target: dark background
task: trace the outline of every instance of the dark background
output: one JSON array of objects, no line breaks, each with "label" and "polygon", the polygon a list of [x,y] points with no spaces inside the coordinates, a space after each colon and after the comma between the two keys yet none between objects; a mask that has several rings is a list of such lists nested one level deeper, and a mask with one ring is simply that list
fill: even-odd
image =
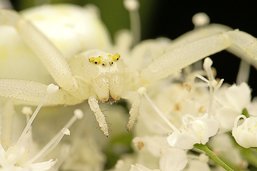
[{"label": "dark background", "polygon": [[[140,10],[142,23],[143,33],[142,35],[143,39],[155,38],[157,37],[164,36],[173,39],[186,32],[194,28],[191,19],[194,14],[198,12],[204,12],[209,15],[212,23],[219,23],[224,24],[233,28],[248,32],[249,33],[256,37],[257,35],[257,7],[255,0],[222,0],[224,1],[214,0],[140,0],[141,6]],[[122,7],[122,0],[53,0],[54,3],[59,3],[59,1],[70,2],[82,5],[89,3],[93,3],[100,7],[103,20],[112,33],[122,28],[129,26],[127,11]],[[224,51],[212,56],[214,62],[214,66],[217,70],[219,78],[224,78],[227,83],[235,83],[240,59]],[[15,9],[20,10],[34,5],[31,4],[32,0],[12,0]],[[256,81],[257,76],[255,68],[251,68],[251,71],[249,83],[253,91],[253,95],[257,95],[257,85]],[[46,3],[42,0],[43,3]]]},{"label": "dark background", "polygon": [[[204,12],[208,14],[210,18],[212,23],[219,23],[224,24],[233,28],[241,30],[247,32],[256,37],[257,35],[257,8],[256,1],[238,0],[210,1],[212,0],[170,0],[172,1],[165,0],[167,1],[162,1],[158,4],[156,14],[154,18],[152,23],[154,27],[151,36],[155,37],[162,36],[166,36],[170,38],[174,38],[193,28],[193,25],[191,21],[191,17],[198,12]],[[214,65],[218,73],[218,77],[224,78],[226,82],[233,83],[236,81],[236,77],[240,60],[236,57],[227,52],[223,51],[215,55],[213,55]],[[251,71],[249,83],[253,91],[253,95],[257,95],[257,78],[256,69],[252,68],[251,67]],[[159,23],[157,25],[153,23]]]}]

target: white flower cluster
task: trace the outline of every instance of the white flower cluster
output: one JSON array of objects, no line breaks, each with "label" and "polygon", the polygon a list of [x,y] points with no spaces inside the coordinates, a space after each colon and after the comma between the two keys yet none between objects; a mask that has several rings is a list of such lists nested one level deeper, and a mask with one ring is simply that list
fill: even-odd
[{"label": "white flower cluster", "polygon": [[[127,120],[127,108],[123,105],[103,105],[106,110],[107,120],[110,124],[110,137],[106,138],[98,128],[88,105],[84,103],[73,106],[51,107],[41,109],[49,98],[61,88],[49,83],[53,82],[39,62],[33,58],[33,52],[26,47],[17,33],[10,28],[0,26],[0,42],[0,56],[4,56],[8,50],[8,59],[1,66],[0,77],[14,77],[18,79],[38,80],[48,84],[45,95],[33,113],[31,107],[19,107],[19,102],[1,98],[0,111],[0,171],[100,171],[106,168],[110,171],[201,171],[222,170],[221,166],[227,170],[246,170],[249,166],[256,167],[257,159],[250,158],[250,154],[257,156],[257,153],[251,147],[257,147],[257,101],[251,98],[251,91],[246,82],[231,85],[224,83],[223,79],[216,78],[216,72],[212,65],[212,60],[208,57],[204,60],[201,68],[191,65],[167,78],[150,85],[144,80],[129,80],[144,84],[131,99],[141,102],[132,109],[138,109],[139,118],[132,118],[131,122],[137,121],[134,129],[129,134],[124,127]],[[209,19],[206,14],[201,13],[192,17],[196,28],[191,32],[173,41],[164,38],[144,41],[137,44],[137,38],[132,37],[138,35],[136,27],[132,27],[132,33],[125,31],[117,35],[116,45],[111,45],[106,29],[102,24],[95,8],[91,6],[83,8],[71,5],[60,5],[58,6],[45,6],[24,11],[23,15],[40,29],[67,58],[85,49],[101,48],[119,52],[122,56],[128,56],[132,59],[130,65],[135,69],[131,73],[140,76],[140,69],[155,60],[159,61],[158,57],[168,51],[174,51],[183,45],[213,34],[211,30],[216,34],[230,30],[226,26],[216,25],[212,26],[206,31],[204,26],[208,27]],[[135,16],[139,7],[138,0],[125,0],[124,5]],[[87,114],[84,120],[75,125],[75,129],[69,130],[76,120],[82,119],[84,113]],[[14,63],[15,73],[4,65],[9,62]],[[239,75],[245,75],[245,79],[240,77],[241,81],[247,81],[246,77],[250,73],[242,74],[245,70],[241,68]],[[21,64],[30,69],[22,72]],[[70,137],[61,142],[63,136],[72,134]],[[19,115],[17,110],[22,110],[26,117]],[[199,30],[203,32],[197,36],[191,36]],[[30,72],[31,68],[38,68],[38,72]],[[20,132],[24,122],[26,122],[25,128]],[[72,112],[74,113],[71,119],[67,119]],[[56,129],[61,130],[54,136]],[[68,14],[69,18],[63,17],[64,14]],[[134,125],[129,122],[129,129]],[[51,136],[55,137],[46,143]],[[10,51],[11,47],[18,50]],[[140,60],[132,60],[136,57]]]},{"label": "white flower cluster", "polygon": [[[236,166],[243,169],[247,166],[247,162],[242,157],[229,138],[226,137],[228,133],[232,131],[234,137],[238,144],[246,148],[256,146],[256,137],[252,134],[257,130],[253,128],[255,123],[253,117],[247,118],[241,115],[243,110],[248,108],[250,104],[250,90],[246,83],[242,83],[239,85],[221,85],[223,80],[215,81],[212,85],[214,75],[207,72],[212,70],[210,64],[208,67],[204,67],[205,71],[190,72],[182,75],[186,79],[178,83],[169,83],[161,87],[156,95],[151,99],[146,97],[146,103],[151,104],[146,107],[141,109],[141,111],[136,130],[136,137],[133,142],[140,156],[136,161],[144,166],[151,168],[158,168],[163,171],[196,170],[204,169],[205,170],[211,170],[208,164],[209,160],[207,156],[203,161],[199,155],[198,156],[192,152],[197,144],[205,145],[208,143],[217,154],[227,154],[222,157],[228,160]],[[152,166],[152,163],[149,163],[149,154],[155,158],[159,159],[159,165]],[[134,165],[132,170],[136,168],[143,170],[141,165]],[[205,58],[204,65],[211,62],[210,58]],[[242,117],[245,121],[241,124],[238,123]],[[205,75],[209,75],[209,79],[204,78]],[[245,124],[251,122],[253,124]],[[157,112],[156,108],[160,109]],[[221,136],[224,137],[221,141]],[[150,154],[146,153],[147,150]]]},{"label": "white flower cluster", "polygon": [[[81,119],[83,116],[83,112],[78,109],[74,111],[74,115],[60,131],[41,149],[37,148],[37,143],[33,140],[32,133],[32,124],[34,120],[39,112],[45,100],[48,95],[54,93],[59,88],[51,83],[47,88],[46,95],[42,101],[42,103],[38,105],[34,112],[28,107],[23,107],[22,111],[27,117],[27,122],[25,127],[18,138],[16,137],[11,137],[15,134],[16,130],[12,130],[16,125],[12,122],[15,117],[15,113],[13,104],[11,102],[7,102],[6,105],[1,113],[1,121],[0,156],[0,166],[1,170],[6,171],[11,171],[9,170],[18,171],[27,171],[25,170],[35,171],[58,170],[58,167],[54,167],[57,161],[52,159],[46,161],[42,161],[47,154],[56,147],[63,137],[65,135],[70,135],[70,131],[69,129],[77,119]],[[19,122],[23,122],[20,119]]]}]

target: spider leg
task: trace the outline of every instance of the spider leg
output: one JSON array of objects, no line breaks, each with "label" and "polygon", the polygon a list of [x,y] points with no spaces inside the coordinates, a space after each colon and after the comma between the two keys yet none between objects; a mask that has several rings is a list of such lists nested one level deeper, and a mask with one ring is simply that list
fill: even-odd
[{"label": "spider leg", "polygon": [[42,99],[46,98],[44,102],[44,105],[48,106],[65,104],[68,105],[79,103],[79,100],[70,95],[66,92],[59,88],[56,92],[48,94],[48,85],[32,81],[17,80],[11,79],[0,79],[0,96],[5,98],[9,98],[13,100],[15,104],[37,105],[41,103],[42,103]]},{"label": "spider leg", "polygon": [[131,103],[131,107],[129,113],[130,117],[129,115],[129,120],[127,124],[127,128],[130,132],[132,130],[133,126],[134,126],[139,114],[139,111],[141,103],[141,95],[139,91],[135,92],[127,92],[125,95],[124,94],[122,98],[126,99]]},{"label": "spider leg", "polygon": [[77,88],[77,84],[75,79],[72,74],[67,62],[59,50],[40,32],[34,25],[27,21],[14,11],[8,10],[0,10],[0,25],[6,25],[14,27],[28,47],[32,50],[41,61],[59,86],[68,91],[71,91]]},{"label": "spider leg", "polygon": [[167,39],[161,38],[163,39],[151,40],[147,40],[140,43],[132,49],[131,54],[130,52],[129,58],[126,58],[126,60],[130,60],[126,64],[130,66],[133,68],[140,70],[140,69],[145,67],[153,60],[157,57],[168,51],[170,51],[178,47],[191,42],[207,37],[232,30],[232,29],[226,26],[218,24],[211,24],[206,26],[198,28],[188,32],[177,38],[171,41]]},{"label": "spider leg", "polygon": [[168,76],[173,73],[178,72],[185,67],[191,64],[208,56],[218,52],[226,49],[231,52],[239,56],[239,57],[257,67],[257,43],[256,38],[244,32],[237,30],[233,30],[235,31],[231,31],[211,36],[195,41],[188,43],[173,49],[167,52],[161,56],[155,59],[152,63],[142,70],[141,75],[143,80],[148,83],[164,78]]},{"label": "spider leg", "polygon": [[91,110],[92,110],[99,125],[99,126],[104,134],[105,135],[108,137],[109,136],[108,127],[107,123],[106,122],[105,117],[100,108],[97,100],[95,97],[92,96],[88,98],[88,103]]},{"label": "spider leg", "polygon": [[170,46],[167,50],[171,50],[173,48],[180,47],[178,46],[183,46],[184,44],[199,40],[200,39],[214,35],[226,32],[231,30],[233,29],[229,27],[224,25],[218,24],[209,24],[209,25],[194,29],[193,30],[183,34],[177,38],[173,40]]},{"label": "spider leg", "polygon": [[229,32],[228,35],[231,43],[231,47],[230,45],[227,50],[232,53],[241,58],[250,64],[252,64],[256,69],[257,67],[257,39],[249,34],[248,33],[237,30],[233,31],[235,32]]}]

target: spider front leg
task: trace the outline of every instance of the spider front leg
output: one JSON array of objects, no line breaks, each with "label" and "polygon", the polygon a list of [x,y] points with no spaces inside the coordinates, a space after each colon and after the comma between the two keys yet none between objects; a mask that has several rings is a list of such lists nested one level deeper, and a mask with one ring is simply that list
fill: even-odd
[{"label": "spider front leg", "polygon": [[226,49],[231,52],[239,56],[239,57],[257,67],[257,43],[256,38],[246,33],[241,31],[236,30],[234,31],[230,31],[223,33],[203,38],[199,40],[188,43],[173,49],[167,52],[163,55],[157,58],[141,72],[141,76],[144,81],[150,83],[166,77],[173,73],[178,72],[182,69],[191,64],[208,56],[218,52]]},{"label": "spider front leg", "polygon": [[126,99],[131,105],[131,107],[129,111],[129,119],[127,124],[127,128],[130,132],[131,131],[136,122],[140,111],[138,110],[140,110],[141,102],[141,95],[142,97],[141,89],[143,88],[140,88],[136,91],[130,91],[124,94],[122,98]]},{"label": "spider front leg", "polygon": [[177,47],[182,46],[185,44],[196,41],[203,38],[211,36],[222,33],[233,30],[227,26],[219,24],[208,24],[207,26],[199,27],[201,28],[196,28],[193,30],[186,33],[185,33],[177,38],[173,40],[168,50],[170,50]]},{"label": "spider front leg", "polygon": [[73,91],[77,89],[77,83],[71,72],[70,68],[67,62],[64,58],[60,51],[37,29],[34,25],[27,21],[14,11],[8,10],[0,10],[0,25],[6,25],[14,27],[28,47],[32,50],[41,61],[56,82],[60,87],[68,91]]},{"label": "spider front leg", "polygon": [[226,26],[218,24],[210,24],[208,25],[203,27],[197,28],[184,34],[177,38],[171,41],[167,39],[162,38],[162,39],[151,40],[147,40],[142,42],[133,48],[130,54],[130,57],[126,60],[130,60],[126,63],[128,63],[129,67],[139,70],[140,70],[146,66],[147,66],[147,61],[149,61],[153,60],[157,57],[163,55],[164,52],[168,52],[173,50],[174,49],[189,43],[208,37],[220,34],[232,30],[232,29]]},{"label": "spider front leg", "polygon": [[[61,89],[57,86],[53,86],[55,90],[49,93],[51,91],[52,87],[44,84],[32,81],[19,80],[9,79],[0,79],[0,96],[6,98],[12,99],[15,104],[37,105],[51,106],[62,105],[72,105],[77,104],[82,102],[82,100],[71,95],[66,91]],[[98,102],[96,98],[91,96],[88,100],[89,105],[94,114],[99,125],[104,134],[107,136],[109,135],[108,131],[108,127],[106,122],[105,117],[100,108]]]},{"label": "spider front leg", "polygon": [[94,97],[92,96],[88,98],[88,103],[90,108],[93,112],[98,123],[101,130],[103,131],[104,135],[108,137],[109,135],[107,122],[106,122],[104,114],[102,112],[98,103],[98,100]]},{"label": "spider front leg", "polygon": [[66,104],[67,105],[71,105],[76,104],[80,102],[77,98],[75,98],[64,91],[60,89],[58,89],[58,86],[48,86],[44,84],[32,81],[17,80],[9,79],[0,79],[0,96],[5,98],[9,98],[13,100],[16,104],[37,105],[43,103],[43,105],[49,106]]}]

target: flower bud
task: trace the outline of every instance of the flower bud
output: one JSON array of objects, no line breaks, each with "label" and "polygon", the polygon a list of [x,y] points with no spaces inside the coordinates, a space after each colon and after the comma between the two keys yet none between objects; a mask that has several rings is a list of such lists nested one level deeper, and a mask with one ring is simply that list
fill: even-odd
[{"label": "flower bud", "polygon": [[[236,141],[239,145],[245,148],[256,147],[257,147],[257,117],[251,117],[247,118],[243,115],[241,115],[237,117],[234,123],[234,128],[233,126],[232,134]],[[242,123],[240,125],[241,119],[243,119]]]}]

